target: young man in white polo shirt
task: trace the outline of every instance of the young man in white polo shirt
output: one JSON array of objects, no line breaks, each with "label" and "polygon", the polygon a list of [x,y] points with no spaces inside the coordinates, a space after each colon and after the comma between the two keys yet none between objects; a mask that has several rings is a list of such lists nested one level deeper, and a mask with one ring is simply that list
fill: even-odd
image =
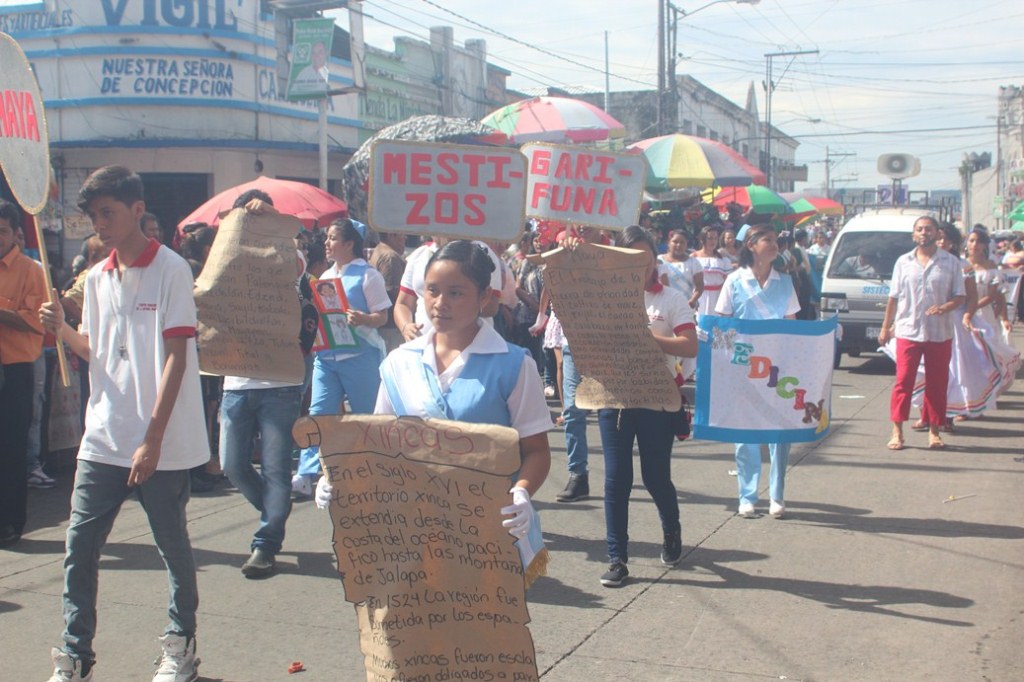
[{"label": "young man in white polo shirt", "polygon": [[92,679],[99,556],[123,502],[134,490],[147,515],[155,541],[167,567],[170,588],[169,623],[161,640],[163,650],[153,682],[190,682],[198,677],[195,638],[198,598],[195,566],[187,530],[186,506],[190,495],[189,469],[210,459],[201,400],[195,340],[196,317],[191,271],[186,261],[142,232],[139,223],[145,211],[141,178],[127,168],[109,165],[90,174],[80,191],[78,205],[89,217],[99,238],[113,249],[109,258],[93,267],[86,278],[81,333],[68,326],[58,303],[43,304],[40,314],[43,324],[89,363],[91,391],[77,467],[67,539],[63,604],[66,623],[63,649],[52,649],[54,672],[50,682],[86,682]]}]

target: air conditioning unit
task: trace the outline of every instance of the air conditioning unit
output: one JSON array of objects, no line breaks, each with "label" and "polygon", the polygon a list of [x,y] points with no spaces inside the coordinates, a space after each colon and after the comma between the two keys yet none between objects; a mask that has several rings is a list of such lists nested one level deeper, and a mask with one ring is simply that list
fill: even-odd
[{"label": "air conditioning unit", "polygon": [[921,167],[919,159],[913,155],[900,153],[891,153],[879,155],[877,163],[877,169],[879,173],[893,179],[902,179],[916,176],[920,173]]}]

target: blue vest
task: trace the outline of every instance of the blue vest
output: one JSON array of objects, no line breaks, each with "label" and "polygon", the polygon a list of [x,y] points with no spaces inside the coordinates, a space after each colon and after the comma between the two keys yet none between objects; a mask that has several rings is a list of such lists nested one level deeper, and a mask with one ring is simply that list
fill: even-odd
[{"label": "blue vest", "polygon": [[[447,394],[442,394],[434,371],[420,362],[423,373],[419,380],[427,383],[422,388],[433,394],[432,417],[475,423],[511,426],[511,417],[507,402],[516,385],[522,364],[527,351],[519,346],[507,343],[508,353],[471,354],[459,376],[453,381]],[[382,383],[398,416],[409,416],[398,393],[395,381],[410,379],[390,376],[390,364],[386,363],[382,366]]]}]

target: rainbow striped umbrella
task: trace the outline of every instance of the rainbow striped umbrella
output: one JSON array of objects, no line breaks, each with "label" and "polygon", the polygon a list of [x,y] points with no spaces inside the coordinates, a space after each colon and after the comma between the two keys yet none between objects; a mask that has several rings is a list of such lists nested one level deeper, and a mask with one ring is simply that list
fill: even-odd
[{"label": "rainbow striped umbrella", "polygon": [[662,192],[672,189],[688,187],[708,188],[713,186],[724,187],[746,186],[754,184],[761,185],[766,183],[765,175],[734,150],[724,144],[709,139],[679,134],[673,134],[640,141],[629,146],[628,149],[641,151],[650,166],[646,188],[650,192]]},{"label": "rainbow striped umbrella", "polygon": [[508,136],[510,142],[517,144],[532,142],[565,143],[575,143],[599,141],[611,138],[621,138],[626,134],[624,125],[597,107],[584,101],[563,97],[542,96],[520,101],[498,109],[481,120],[483,124],[492,127]]}]

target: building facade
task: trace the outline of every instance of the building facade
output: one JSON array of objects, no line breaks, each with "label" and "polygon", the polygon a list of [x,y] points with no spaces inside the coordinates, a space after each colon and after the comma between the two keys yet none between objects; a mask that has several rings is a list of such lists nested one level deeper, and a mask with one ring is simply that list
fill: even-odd
[{"label": "building facade", "polygon": [[[676,89],[668,99],[676,99],[674,117],[675,132],[714,140],[731,147],[752,164],[763,170],[767,168],[765,124],[760,121],[753,84],[749,89],[745,106],[738,105],[691,76],[677,76]],[[658,93],[652,90],[615,92],[610,93],[608,113],[621,122],[626,128],[626,145],[658,135]],[[795,172],[795,153],[800,143],[773,126],[771,140],[772,188],[780,192],[793,191],[795,181],[806,180],[806,167],[802,175]],[[604,93],[585,93],[577,97],[604,108]]]}]

